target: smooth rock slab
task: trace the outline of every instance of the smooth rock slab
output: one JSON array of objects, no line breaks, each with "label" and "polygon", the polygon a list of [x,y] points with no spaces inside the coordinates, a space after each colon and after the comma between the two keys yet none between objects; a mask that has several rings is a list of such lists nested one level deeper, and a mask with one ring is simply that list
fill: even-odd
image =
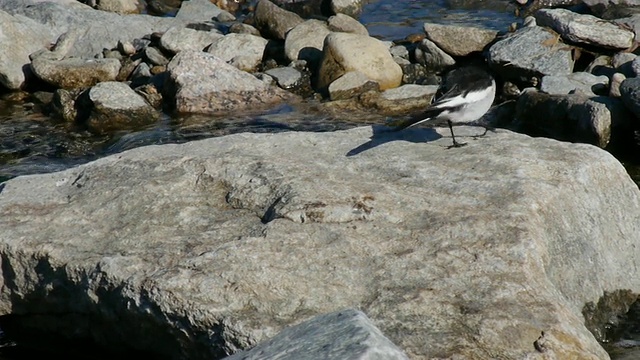
[{"label": "smooth rock slab", "polygon": [[611,49],[626,49],[632,46],[634,38],[634,33],[614,24],[591,15],[578,14],[566,9],[543,9],[536,12],[535,17],[539,26],[549,26],[561,35],[563,39],[577,43],[591,45]]},{"label": "smooth rock slab", "polygon": [[379,85],[375,82],[371,80],[365,75],[356,71],[352,71],[345,74],[330,84],[328,88],[329,95],[331,100],[345,100],[356,96],[368,91],[372,91],[379,92]]},{"label": "smooth rock slab", "polygon": [[167,95],[175,100],[175,108],[178,112],[195,113],[215,113],[229,111],[254,109],[274,105],[286,100],[294,101],[294,96],[276,87],[270,86],[248,73],[240,70],[221,59],[211,54],[195,51],[183,51],[176,55],[166,68],[169,74]]},{"label": "smooth rock slab", "polygon": [[573,69],[573,60],[570,48],[561,42],[558,34],[548,29],[537,26],[531,26],[519,30],[510,36],[493,44],[489,50],[488,62],[506,78],[520,78],[527,75],[569,75]]},{"label": "smooth rock slab", "polygon": [[344,360],[355,359],[386,359],[409,360],[404,353],[380,332],[370,320],[360,311],[350,309],[342,311],[317,316],[301,324],[285,329],[274,337],[248,351],[238,353],[224,359],[227,360],[267,360],[271,359],[294,360],[339,359]]},{"label": "smooth rock slab", "polygon": [[[230,33],[213,41],[206,51],[225,61],[240,64],[242,66],[235,66],[241,70],[248,71],[254,71],[262,60],[268,41],[261,37],[248,34],[244,34]],[[241,62],[239,58],[243,58]]]},{"label": "smooth rock slab", "polygon": [[473,52],[481,52],[490,43],[495,39],[498,33],[498,31],[479,28],[425,23],[424,30],[428,39],[432,41],[441,49],[450,55],[457,56],[466,56]]},{"label": "smooth rock slab", "polygon": [[456,127],[456,133],[468,146],[450,150],[449,130],[416,128],[391,133],[379,128],[364,127],[345,131],[317,133],[240,134],[177,145],[151,146],[128,151],[59,173],[20,177],[4,182],[0,196],[0,250],[4,285],[0,289],[0,314],[19,314],[22,322],[60,333],[89,335],[112,346],[126,344],[174,358],[203,359],[220,358],[268,339],[284,328],[317,315],[349,308],[360,308],[382,332],[412,359],[461,358],[482,360],[540,358],[534,344],[545,331],[545,357],[560,359],[607,359],[607,354],[584,325],[583,306],[616,289],[640,290],[640,207],[640,191],[619,162],[608,153],[590,145],[573,144],[497,130],[475,140],[468,136],[482,134],[483,128]]}]

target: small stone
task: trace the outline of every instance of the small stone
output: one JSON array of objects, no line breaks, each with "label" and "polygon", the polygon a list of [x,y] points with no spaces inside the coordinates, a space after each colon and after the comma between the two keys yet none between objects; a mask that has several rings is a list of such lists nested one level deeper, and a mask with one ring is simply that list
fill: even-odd
[{"label": "small stone", "polygon": [[252,35],[257,36],[261,36],[260,32],[254,27],[250,25],[242,23],[233,23],[229,28],[229,33],[249,34]]},{"label": "small stone", "polygon": [[327,19],[328,26],[330,31],[339,32],[343,32],[359,34],[364,35],[369,35],[367,28],[362,24],[356,20],[352,17],[341,13],[339,13]]},{"label": "small stone", "polygon": [[134,46],[131,42],[127,41],[118,41],[117,48],[121,53],[121,54],[126,56],[130,56],[136,53],[136,50]]},{"label": "small stone", "polygon": [[328,88],[329,97],[332,101],[349,99],[369,91],[379,91],[379,86],[377,82],[371,80],[365,75],[357,71],[352,71],[346,73],[342,76],[331,83]]},{"label": "small stone", "polygon": [[203,31],[181,27],[172,27],[164,33],[160,39],[160,46],[168,52],[168,53],[175,54],[185,50],[195,50],[202,51],[213,42],[223,37],[223,35],[217,31]]},{"label": "small stone", "polygon": [[575,43],[590,45],[611,49],[626,49],[631,47],[634,39],[634,33],[610,22],[608,22],[591,15],[579,14],[566,9],[543,9],[536,12],[535,15],[537,22],[540,26],[548,26],[560,34],[562,38]]},{"label": "small stone", "polygon": [[300,84],[302,78],[302,74],[298,70],[291,67],[279,67],[265,71],[265,73],[275,79],[277,83],[281,88],[286,89],[290,89],[295,87]]},{"label": "small stone", "polygon": [[624,74],[629,77],[634,76],[634,72],[632,66],[632,62],[638,57],[635,54],[626,52],[619,52],[613,55],[611,60],[611,64],[616,70],[616,71]]},{"label": "small stone", "polygon": [[622,83],[626,78],[624,74],[620,73],[616,73],[611,77],[611,82],[609,96],[614,97],[621,97],[620,87]]},{"label": "small stone", "polygon": [[147,47],[144,52],[146,60],[154,65],[165,65],[169,63],[169,60],[161,51],[154,47]]},{"label": "small stone", "polygon": [[236,17],[232,14],[230,12],[222,10],[215,18],[216,21],[221,22],[231,22],[236,20]]}]

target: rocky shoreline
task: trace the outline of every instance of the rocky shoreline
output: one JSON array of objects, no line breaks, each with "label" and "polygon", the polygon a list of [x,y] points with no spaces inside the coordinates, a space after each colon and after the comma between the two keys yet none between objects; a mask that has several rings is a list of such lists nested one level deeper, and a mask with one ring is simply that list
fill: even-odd
[{"label": "rocky shoreline", "polygon": [[[311,4],[303,10],[259,0],[245,21],[238,21],[232,4],[197,0],[184,1],[173,18],[143,15],[127,1],[100,2],[0,0],[0,51],[0,85],[7,91],[43,98],[42,111],[96,134],[109,134],[157,122],[163,112],[223,115],[315,99],[325,107],[403,116],[429,105],[443,73],[473,61],[486,61],[501,85],[495,108],[481,121],[484,126],[509,129],[485,132],[482,127],[461,127],[461,135],[470,139],[470,146],[448,152],[440,129],[414,129],[401,134],[386,133],[383,126],[328,133],[243,134],[189,143],[136,149],[58,173],[19,177],[0,184],[0,253],[2,260],[1,314],[21,315],[26,328],[36,323],[44,331],[89,337],[106,346],[124,346],[170,358],[268,359],[286,353],[292,360],[310,356],[409,358],[537,359],[554,358],[608,359],[599,341],[605,341],[613,319],[626,313],[640,293],[636,244],[640,237],[640,192],[616,159],[600,149],[635,142],[640,123],[640,61],[636,54],[640,3],[622,2],[603,8],[604,1],[534,2],[535,11],[519,26],[503,31],[425,23],[423,34],[394,42],[379,41],[354,18],[362,5],[359,1],[331,1],[328,12]],[[60,321],[64,314],[73,314],[71,321]]]}]

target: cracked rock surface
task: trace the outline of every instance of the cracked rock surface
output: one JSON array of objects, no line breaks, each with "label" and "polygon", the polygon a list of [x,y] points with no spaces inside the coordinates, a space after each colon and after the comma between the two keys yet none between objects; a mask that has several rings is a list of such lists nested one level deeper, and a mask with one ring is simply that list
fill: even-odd
[{"label": "cracked rock surface", "polygon": [[515,358],[604,359],[608,356],[585,326],[581,311],[587,302],[596,302],[604,293],[624,288],[639,293],[640,225],[640,192],[618,161],[609,154],[593,146],[538,139],[501,130],[481,136],[483,128],[456,127],[456,136],[469,145],[451,150],[448,130],[418,128],[386,134],[381,127],[363,128],[327,133],[240,134],[181,144],[138,148],[58,173],[17,177],[0,187],[0,252],[2,275],[0,314],[21,314],[26,323],[36,313],[39,326],[59,333],[88,334],[104,344],[124,344],[175,358],[203,359],[220,358],[268,339],[288,325],[297,324],[316,315],[347,308],[361,309],[379,329],[412,359],[461,357],[477,359]]}]

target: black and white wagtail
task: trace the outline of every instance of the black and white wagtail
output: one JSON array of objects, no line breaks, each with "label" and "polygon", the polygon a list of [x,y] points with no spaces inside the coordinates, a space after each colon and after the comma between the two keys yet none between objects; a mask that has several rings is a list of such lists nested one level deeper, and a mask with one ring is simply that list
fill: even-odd
[{"label": "black and white wagtail", "polygon": [[395,127],[396,131],[428,121],[446,121],[450,129],[453,141],[453,148],[467,145],[456,141],[453,131],[453,123],[471,123],[481,118],[490,108],[494,100],[496,92],[496,84],[494,78],[485,70],[476,66],[468,66],[459,68],[448,73],[443,84],[438,91],[441,95],[424,111],[408,119],[397,122],[391,122],[390,126]]}]

